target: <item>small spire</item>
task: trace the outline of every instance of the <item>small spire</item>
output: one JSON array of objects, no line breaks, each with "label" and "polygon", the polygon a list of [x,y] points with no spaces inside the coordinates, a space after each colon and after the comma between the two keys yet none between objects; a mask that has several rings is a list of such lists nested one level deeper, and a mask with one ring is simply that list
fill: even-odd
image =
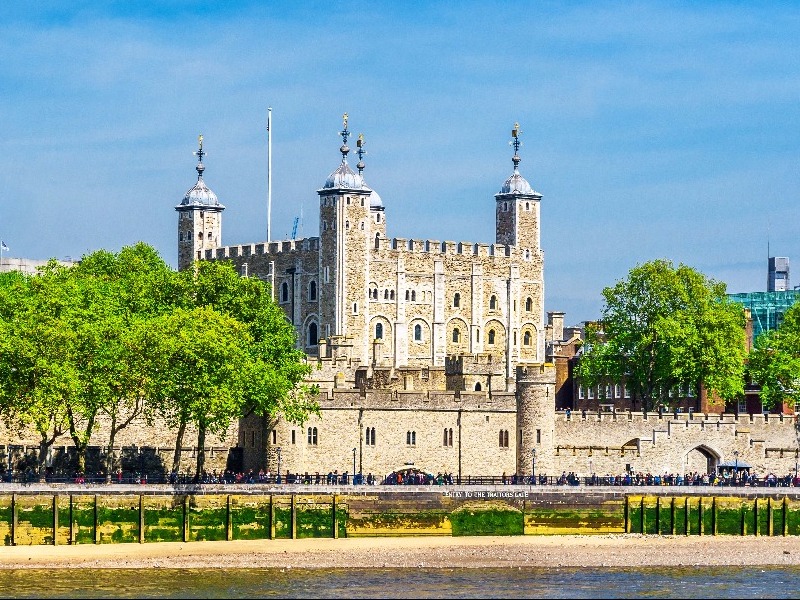
[{"label": "small spire", "polygon": [[338,134],[342,136],[343,144],[340,148],[340,152],[342,153],[342,162],[346,164],[346,157],[350,150],[347,145],[347,141],[350,134],[348,127],[348,114],[344,112],[343,117],[343,130]]},{"label": "small spire", "polygon": [[203,149],[203,134],[198,135],[199,149],[193,153],[198,157],[198,164],[196,167],[198,174],[198,179],[202,178],[202,174],[204,171],[204,166],[202,162],[202,158],[206,154]]},{"label": "small spire", "polygon": [[518,154],[518,151],[521,145],[519,137],[522,133],[518,122],[515,122],[514,127],[512,130],[512,140],[508,143],[514,147],[514,156],[512,157],[512,161],[514,165],[514,171],[517,172],[519,163],[521,159]]},{"label": "small spire", "polygon": [[360,133],[358,137],[357,144],[358,149],[357,152],[359,159],[357,166],[360,175],[362,175],[365,167],[363,160],[363,156],[367,154],[367,152],[364,148],[365,142],[363,133]]}]

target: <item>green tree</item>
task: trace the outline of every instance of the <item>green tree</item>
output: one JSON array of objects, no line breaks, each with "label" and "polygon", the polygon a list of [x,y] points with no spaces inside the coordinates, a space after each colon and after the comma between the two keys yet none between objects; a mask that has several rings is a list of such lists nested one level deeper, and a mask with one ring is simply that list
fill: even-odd
[{"label": "green tree", "polygon": [[764,332],[755,340],[755,344],[749,356],[747,368],[748,374],[752,381],[761,387],[760,396],[763,407],[769,408],[787,402],[794,406],[800,398],[800,303],[796,303],[785,313],[783,321],[777,329]]},{"label": "green tree", "polygon": [[604,304],[601,321],[587,328],[585,345],[577,370],[580,381],[590,386],[611,381],[625,381],[633,397],[642,400],[642,410],[649,410],[660,404],[667,407],[671,404],[669,389],[688,386],[697,393],[701,384],[728,400],[743,394],[745,347],[745,318],[741,307],[727,299],[723,283],[710,279],[682,263],[676,269],[670,261],[656,260],[632,268],[627,279],[603,290]]},{"label": "green tree", "polygon": [[231,264],[222,262],[198,262],[192,270],[179,272],[176,295],[178,303],[187,308],[208,306],[220,313],[228,315],[247,325],[251,338],[249,349],[249,362],[244,366],[248,371],[244,389],[243,416],[253,413],[261,417],[264,428],[280,416],[293,423],[302,424],[310,414],[319,414],[316,386],[305,382],[311,371],[311,366],[306,362],[304,353],[296,347],[296,332],[281,309],[272,299],[268,285],[256,278],[244,278],[239,276]]},{"label": "green tree", "polygon": [[180,308],[151,321],[145,334],[148,339],[146,347],[150,357],[150,370],[148,396],[160,409],[160,413],[170,425],[178,429],[173,471],[178,471],[183,437],[187,424],[195,424],[198,430],[196,476],[202,475],[205,458],[205,438],[207,433],[224,434],[233,419],[241,415],[245,398],[246,379],[251,373],[249,350],[251,338],[246,326],[230,316],[221,314],[208,306],[189,310]]},{"label": "green tree", "polygon": [[69,325],[75,291],[68,283],[68,278],[63,267],[52,260],[42,274],[34,276],[5,275],[0,281],[0,397],[0,408],[8,425],[20,428],[32,426],[39,436],[38,473],[40,481],[45,479],[47,457],[54,442],[69,430],[69,404],[65,399],[73,399],[79,394],[81,383],[76,348],[76,333]]}]

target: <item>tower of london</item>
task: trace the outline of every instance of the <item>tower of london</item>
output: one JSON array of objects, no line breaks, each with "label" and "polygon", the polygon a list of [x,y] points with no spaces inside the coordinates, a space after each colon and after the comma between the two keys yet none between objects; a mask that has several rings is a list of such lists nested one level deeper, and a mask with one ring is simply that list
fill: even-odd
[{"label": "tower of london", "polygon": [[758,469],[794,467],[799,451],[792,417],[757,415],[572,412],[555,410],[557,376],[552,353],[564,340],[563,312],[544,312],[544,257],[540,242],[542,197],[520,173],[520,128],[516,123],[512,131],[512,170],[485,208],[495,212],[495,239],[491,243],[389,236],[392,207],[364,180],[364,137],[358,136],[356,170],[348,164],[350,131],[344,115],[339,163],[316,192],[319,200],[319,224],[317,237],[225,246],[222,242],[222,204],[204,182],[202,137],[198,152],[197,181],[177,207],[179,269],[187,269],[197,260],[229,260],[243,277],[258,277],[271,285],[273,296],[297,331],[297,342],[315,368],[311,379],[320,387],[320,413],[301,425],[253,417],[240,421],[236,446],[243,451],[243,467],[298,473],[356,472],[381,476],[409,463],[429,473],[452,473],[456,478],[485,474],[619,473],[626,469],[658,472],[711,471],[735,452]]}]

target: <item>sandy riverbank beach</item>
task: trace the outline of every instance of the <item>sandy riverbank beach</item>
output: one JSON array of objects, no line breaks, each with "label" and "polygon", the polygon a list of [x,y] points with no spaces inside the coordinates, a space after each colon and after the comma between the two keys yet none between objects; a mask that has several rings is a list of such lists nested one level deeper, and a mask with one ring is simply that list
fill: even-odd
[{"label": "sandy riverbank beach", "polygon": [[800,565],[800,537],[670,537],[627,535],[600,535],[594,536],[461,537],[431,537],[268,540],[251,541],[50,546],[28,546],[6,547],[0,552],[0,568],[267,568],[427,567],[431,568],[542,567],[741,565]]}]

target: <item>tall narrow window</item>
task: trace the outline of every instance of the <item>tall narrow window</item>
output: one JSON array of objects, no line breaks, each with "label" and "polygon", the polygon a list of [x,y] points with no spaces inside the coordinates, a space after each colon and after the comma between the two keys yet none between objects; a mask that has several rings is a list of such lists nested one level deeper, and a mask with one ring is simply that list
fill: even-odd
[{"label": "tall narrow window", "polygon": [[455,344],[460,342],[460,331],[458,328],[454,328],[452,335],[452,340]]},{"label": "tall narrow window", "polygon": [[525,305],[525,309],[527,312],[531,312],[532,310],[532,298],[528,297],[526,300]]},{"label": "tall narrow window", "polygon": [[491,345],[495,344],[495,330],[491,329],[490,329],[488,333],[488,344]]},{"label": "tall narrow window", "polygon": [[490,299],[489,308],[491,310],[496,310],[497,308],[497,297],[493,294]]},{"label": "tall narrow window", "polygon": [[412,290],[411,295],[411,301],[416,301],[416,291],[414,290]]},{"label": "tall narrow window", "polygon": [[375,338],[378,339],[382,339],[383,337],[383,327],[382,323],[377,323],[375,327]]},{"label": "tall narrow window", "polygon": [[287,282],[283,282],[281,285],[281,302],[285,302],[284,303],[289,301],[289,286]]},{"label": "tall narrow window", "polygon": [[308,346],[316,346],[318,343],[318,327],[317,323],[313,322],[309,325],[308,336]]},{"label": "tall narrow window", "polygon": [[421,325],[417,324],[414,327],[414,340],[417,341],[421,341],[422,339],[422,330]]},{"label": "tall narrow window", "polygon": [[274,428],[272,431],[272,443],[273,445],[277,444],[277,432]]},{"label": "tall narrow window", "polygon": [[532,339],[531,332],[527,331],[524,333],[523,340],[523,345],[526,346],[530,346],[531,344],[531,337]]},{"label": "tall narrow window", "polygon": [[455,307],[459,307],[460,305],[460,293],[455,293],[453,301],[453,306]]}]

